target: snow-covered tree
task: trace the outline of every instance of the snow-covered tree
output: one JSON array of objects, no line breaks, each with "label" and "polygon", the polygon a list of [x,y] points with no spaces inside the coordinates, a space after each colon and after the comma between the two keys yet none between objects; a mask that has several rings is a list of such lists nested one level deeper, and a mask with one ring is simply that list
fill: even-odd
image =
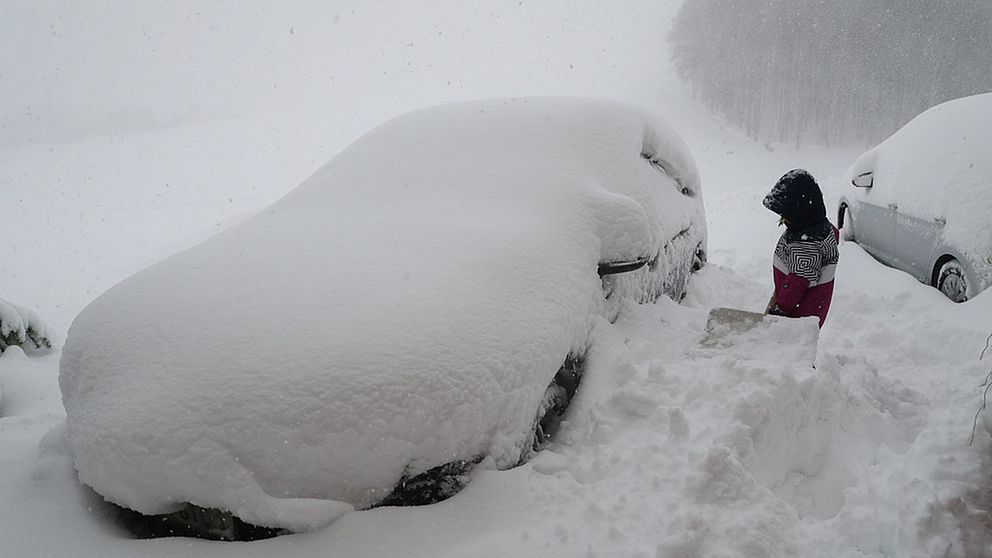
[{"label": "snow-covered tree", "polygon": [[0,299],[0,354],[11,346],[20,346],[28,353],[45,352],[53,347],[46,330],[46,326],[34,312]]},{"label": "snow-covered tree", "polygon": [[947,100],[992,90],[992,3],[987,0],[870,0],[858,3],[841,0],[685,0],[669,37],[677,70],[692,85],[697,97],[756,139],[799,143],[809,140],[824,144],[852,141],[875,143],[927,108]]}]

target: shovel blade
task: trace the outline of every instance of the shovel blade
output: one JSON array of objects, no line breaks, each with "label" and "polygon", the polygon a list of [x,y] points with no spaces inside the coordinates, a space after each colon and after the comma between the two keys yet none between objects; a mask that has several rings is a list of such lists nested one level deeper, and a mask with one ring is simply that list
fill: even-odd
[{"label": "shovel blade", "polygon": [[706,325],[705,334],[702,343],[705,347],[718,345],[720,341],[726,339],[730,336],[742,334],[751,330],[766,319],[776,319],[775,317],[760,313],[730,308],[719,307],[712,309],[709,313]]},{"label": "shovel blade", "polygon": [[789,361],[814,363],[816,355],[819,329],[816,317],[798,318],[790,318],[759,313],[736,309],[719,307],[711,310],[708,317],[704,335],[700,345],[706,349],[719,349],[740,358],[761,358],[771,354]]}]

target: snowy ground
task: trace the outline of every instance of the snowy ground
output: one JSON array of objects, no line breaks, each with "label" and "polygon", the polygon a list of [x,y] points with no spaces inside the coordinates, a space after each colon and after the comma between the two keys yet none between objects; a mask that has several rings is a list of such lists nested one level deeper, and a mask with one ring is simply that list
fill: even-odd
[{"label": "snowy ground", "polygon": [[[710,264],[696,277],[682,306],[666,302],[631,309],[619,323],[596,330],[608,349],[590,357],[586,379],[556,446],[525,466],[504,472],[480,471],[465,490],[448,501],[422,508],[385,508],[348,514],[324,530],[252,543],[221,543],[187,539],[132,540],[124,533],[100,498],[78,484],[62,438],[64,418],[57,382],[59,352],[32,358],[12,349],[0,357],[0,557],[343,556],[426,556],[865,557],[992,557],[990,411],[981,414],[974,445],[969,440],[992,355],[978,360],[992,329],[992,291],[958,306],[906,275],[879,265],[854,244],[842,244],[834,306],[819,339],[815,367],[788,357],[806,348],[777,329],[757,333],[751,343],[708,349],[699,346],[707,310],[715,305],[761,310],[771,289],[771,250],[781,229],[759,202],[778,176],[793,167],[806,167],[824,184],[828,208],[839,194],[841,174],[861,148],[803,149],[755,144],[703,114],[672,81],[628,83],[621,98],[643,104],[670,118],[685,137],[701,171],[710,237]],[[368,126],[413,106],[384,104],[326,135],[304,117],[246,116],[141,132],[10,147],[0,150],[1,297],[36,311],[62,340],[79,309],[118,280],[237,221],[277,199]],[[564,92],[542,83],[537,90],[548,94],[605,92],[566,87]],[[507,91],[464,90],[454,96],[500,96]]]},{"label": "snowy ground", "polygon": [[[0,357],[0,518],[0,556],[104,556],[253,555],[426,556],[979,556],[991,551],[986,510],[989,506],[988,435],[980,423],[975,445],[967,444],[990,360],[978,361],[991,327],[992,295],[955,306],[908,276],[880,266],[854,244],[843,244],[834,307],[820,338],[815,367],[788,359],[799,347],[779,330],[757,335],[753,344],[703,350],[699,345],[707,309],[718,305],[760,310],[770,290],[770,250],[779,231],[759,201],[777,175],[792,166],[806,166],[830,186],[852,158],[853,150],[773,151],[752,144],[696,115],[699,125],[684,131],[702,169],[710,232],[710,264],[694,280],[684,305],[665,302],[631,309],[624,320],[598,330],[609,350],[591,357],[587,380],[556,446],[527,465],[507,472],[480,472],[462,494],[432,507],[353,512],[325,530],[249,544],[180,540],[130,541],[97,496],[78,486],[61,438],[64,417],[57,385],[58,353],[32,359],[13,349]],[[221,167],[239,174],[205,197],[199,189],[132,188],[126,173],[146,166],[134,158],[160,145],[179,160],[186,146],[233,135],[252,138],[245,122],[228,122],[121,137],[4,151],[4,161],[39,181],[55,180],[83,164],[105,187],[86,193],[28,188],[20,200],[22,227],[14,228],[17,249],[2,268],[10,299],[42,313],[61,336],[81,304],[137,267],[198,240],[280,194],[245,186],[263,170],[251,167],[253,143],[229,157],[240,164],[192,166],[206,181]],[[292,171],[265,179],[286,184]],[[45,153],[54,153],[52,166],[39,165]]]}]

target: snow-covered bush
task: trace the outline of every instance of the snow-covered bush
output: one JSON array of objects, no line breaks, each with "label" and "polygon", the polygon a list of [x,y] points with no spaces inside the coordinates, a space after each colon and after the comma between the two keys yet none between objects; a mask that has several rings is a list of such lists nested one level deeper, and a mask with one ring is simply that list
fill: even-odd
[{"label": "snow-covered bush", "polygon": [[42,321],[34,312],[4,300],[0,298],[0,353],[12,346],[19,346],[28,354],[45,352],[51,349],[52,345],[45,325]]}]

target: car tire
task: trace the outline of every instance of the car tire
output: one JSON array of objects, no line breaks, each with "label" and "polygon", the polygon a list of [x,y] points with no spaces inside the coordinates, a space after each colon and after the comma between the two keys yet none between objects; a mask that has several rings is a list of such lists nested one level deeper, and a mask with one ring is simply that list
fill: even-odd
[{"label": "car tire", "polygon": [[945,296],[954,302],[959,303],[968,300],[968,282],[963,268],[957,259],[950,259],[941,266],[937,275],[936,288],[942,292]]},{"label": "car tire", "polygon": [[577,390],[582,374],[582,358],[577,356],[569,355],[565,360],[554,378],[543,395],[537,410],[534,423],[534,428],[529,449],[522,458],[522,462],[530,458],[532,454],[540,451],[548,445],[557,432],[568,407]]},{"label": "car tire", "polygon": [[547,389],[540,403],[535,421],[535,429],[533,441],[531,446],[534,451],[539,451],[549,444],[553,435],[559,427],[564,410],[567,405],[567,397],[564,387],[552,383]]}]

